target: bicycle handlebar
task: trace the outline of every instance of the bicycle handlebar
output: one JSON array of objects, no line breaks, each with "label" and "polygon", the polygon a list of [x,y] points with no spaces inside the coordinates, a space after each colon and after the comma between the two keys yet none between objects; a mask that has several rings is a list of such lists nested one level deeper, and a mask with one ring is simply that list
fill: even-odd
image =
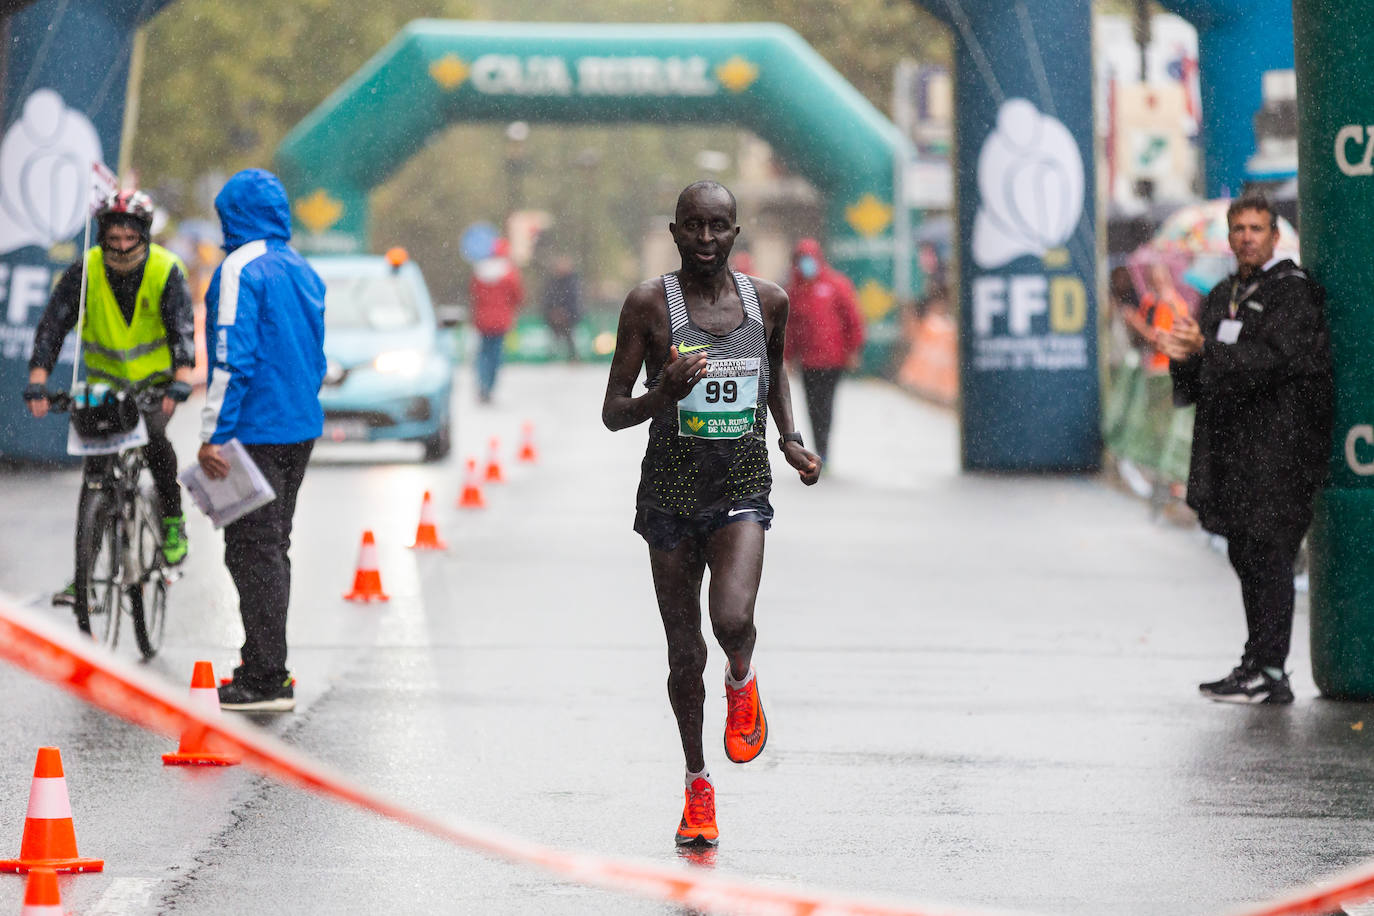
[{"label": "bicycle handlebar", "polygon": [[[69,392],[60,390],[47,390],[45,396],[49,403],[49,410],[56,413],[70,412],[74,407],[74,401]],[[159,406],[164,394],[154,389],[144,389],[133,394],[134,399],[141,411],[146,412]]]}]

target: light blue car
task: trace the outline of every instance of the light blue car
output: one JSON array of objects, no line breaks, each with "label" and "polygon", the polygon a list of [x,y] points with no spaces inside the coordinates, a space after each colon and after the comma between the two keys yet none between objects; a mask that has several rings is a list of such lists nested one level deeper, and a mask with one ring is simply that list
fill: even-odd
[{"label": "light blue car", "polygon": [[453,358],[449,338],[441,333],[432,301],[420,269],[397,248],[385,256],[321,256],[308,259],[326,284],[325,349],[328,366],[320,397],[325,416],[323,441],[354,441],[410,440],[422,443],[426,461],[440,460],[450,452],[452,437],[451,395],[453,380]]}]

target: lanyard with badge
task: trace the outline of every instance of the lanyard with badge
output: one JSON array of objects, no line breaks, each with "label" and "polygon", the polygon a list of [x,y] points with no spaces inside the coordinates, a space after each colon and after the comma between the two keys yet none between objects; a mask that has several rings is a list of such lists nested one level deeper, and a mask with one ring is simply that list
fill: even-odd
[{"label": "lanyard with badge", "polygon": [[1253,284],[1242,293],[1238,295],[1239,281],[1239,276],[1231,282],[1231,293],[1228,305],[1228,317],[1220,322],[1217,333],[1217,339],[1218,343],[1233,344],[1237,342],[1244,323],[1237,318],[1240,301],[1250,294],[1259,284]]},{"label": "lanyard with badge", "polygon": [[679,436],[707,439],[739,439],[750,433],[754,426],[759,387],[760,357],[708,360],[705,373],[695,386],[677,405]]}]

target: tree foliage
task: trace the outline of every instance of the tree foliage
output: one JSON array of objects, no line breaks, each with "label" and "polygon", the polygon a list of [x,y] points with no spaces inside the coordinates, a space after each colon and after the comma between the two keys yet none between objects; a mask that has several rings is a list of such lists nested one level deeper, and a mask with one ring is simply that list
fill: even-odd
[{"label": "tree foliage", "polygon": [[411,19],[424,15],[465,16],[469,6],[462,0],[393,0],[387,4],[332,0],[286,0],[270,4],[241,0],[179,0],[153,21],[148,31],[148,52],[141,94],[140,124],[133,157],[145,181],[172,188],[187,186],[202,175],[231,172],[250,165],[265,165],[282,137]]},{"label": "tree foliage", "polygon": [[[603,0],[594,5],[575,0],[283,0],[268,5],[248,0],[179,0],[151,23],[134,162],[145,185],[155,188],[179,216],[205,215],[217,178],[249,165],[267,165],[282,137],[412,19],[425,17],[529,21],[694,22],[780,21],[794,28],[881,110],[888,110],[893,65],[903,57],[942,61],[949,56],[943,28],[908,0]],[[435,136],[421,153],[373,193],[374,248],[400,243],[412,250],[442,297],[457,296],[464,278],[455,243],[463,227],[475,219],[500,220],[518,183],[520,205],[547,209],[555,216],[558,245],[585,258],[592,274],[621,281],[638,270],[629,258],[647,219],[664,212],[681,183],[697,176],[693,158],[700,149],[734,150],[733,128],[567,127],[535,125],[523,149],[525,168],[514,176],[507,170],[501,128],[468,124]]]}]

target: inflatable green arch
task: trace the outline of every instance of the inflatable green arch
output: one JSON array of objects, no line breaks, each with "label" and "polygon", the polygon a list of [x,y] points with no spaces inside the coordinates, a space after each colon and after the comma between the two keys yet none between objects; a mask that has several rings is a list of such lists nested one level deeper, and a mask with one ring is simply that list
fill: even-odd
[{"label": "inflatable green arch", "polygon": [[312,251],[357,251],[367,244],[368,193],[416,153],[431,135],[456,122],[517,120],[568,123],[738,123],[769,142],[826,196],[830,251],[836,264],[854,280],[870,324],[891,331],[893,254],[893,161],[903,141],[898,129],[792,30],[777,24],[676,25],[542,24],[420,20],[411,23],[292,131],[277,150],[276,166],[293,199],[298,244]]}]

